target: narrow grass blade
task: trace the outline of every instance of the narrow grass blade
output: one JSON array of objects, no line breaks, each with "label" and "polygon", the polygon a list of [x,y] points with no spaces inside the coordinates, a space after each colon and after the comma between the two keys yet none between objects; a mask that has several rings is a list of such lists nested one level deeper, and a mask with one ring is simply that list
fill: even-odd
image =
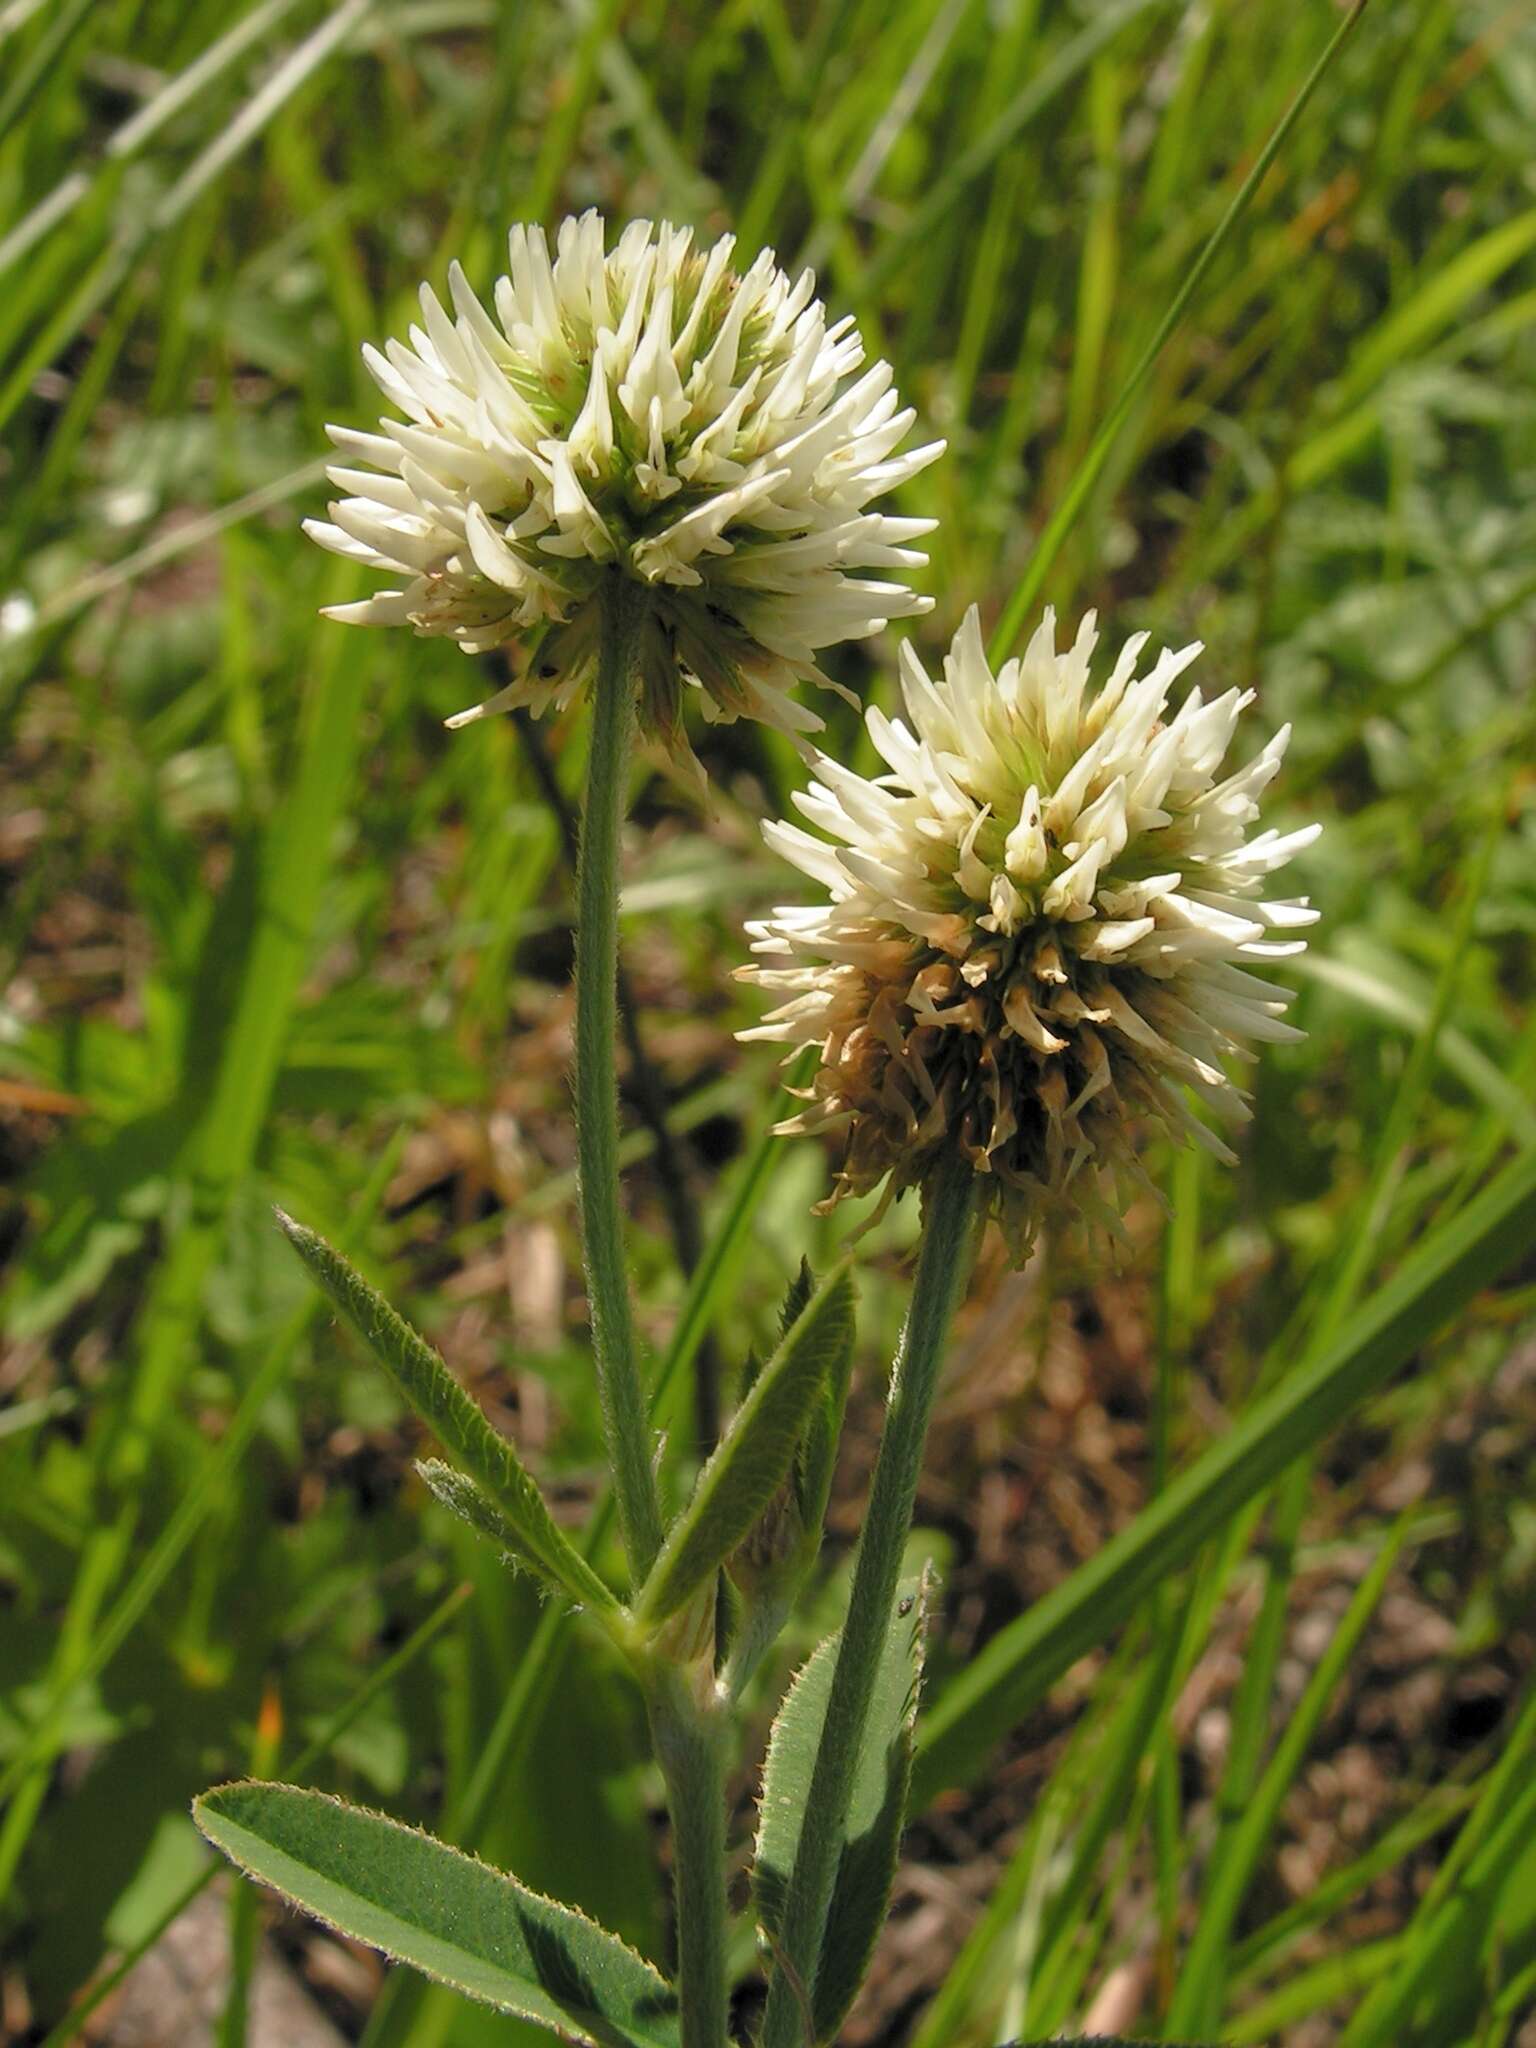
[{"label": "narrow grass blade", "polygon": [[921,1735],[914,1798],[925,1803],[948,1785],[966,1782],[980,1768],[991,1745],[1036,1704],[1077,1657],[1106,1638],[1154,1584],[1187,1560],[1209,1535],[1398,1370],[1430,1336],[1529,1248],[1536,1233],[1536,1149],[1519,1155],[1464,1211],[1431,1234],[1313,1365],[1291,1374],[1085,1566],[995,1638],[940,1698]]},{"label": "narrow grass blade", "polygon": [[1059,1839],[1063,1820],[1087,1803],[1092,1785],[1103,1783],[1103,1758],[1121,1754],[1127,1705],[1134,1711],[1136,1698],[1126,1687],[1142,1644],[1124,1641],[1108,1664],[1103,1687],[1072,1730],[1061,1758],[1031,1810],[1017,1843],[960,1950],[924,2012],[910,2048],[948,2048],[956,2039],[976,2037],[1002,1998],[1001,1979],[1007,1967],[1011,1938],[1051,1845]]},{"label": "narrow grass blade", "polygon": [[[1238,1515],[1184,1582],[1164,1581],[1106,1669],[1098,1693],[1100,1732],[1073,1777],[1054,1773],[1044,1797],[1058,1806],[1071,1833],[1062,1846],[1070,1861],[1039,1912],[1031,1962],[1016,1987],[1034,2027],[1063,2027],[1082,2006],[1084,1984],[1110,1967],[1115,1949],[1115,1905],[1123,1897],[1149,1816],[1155,1854],[1169,1858],[1157,1881],[1179,1887],[1185,1854],[1178,1805],[1170,1816],[1159,1811],[1170,1790],[1179,1797],[1168,1717],[1208,1646],[1233,1563],[1248,1548],[1249,1516]],[[1168,1918],[1160,1896],[1148,1932],[1161,1941]],[[1105,1865],[1105,1852],[1116,1837],[1114,1854]],[[935,2034],[932,2048],[948,2040]]]},{"label": "narrow grass blade", "polygon": [[[1170,2025],[1206,2029],[1218,2024],[1225,1998],[1233,1923],[1275,1821],[1279,1800],[1300,1765],[1346,1648],[1367,1620],[1403,1534],[1400,1529],[1368,1576],[1280,1741],[1270,1767],[1260,1775],[1261,1753],[1268,1735],[1274,1678],[1284,1639],[1295,1551],[1311,1491],[1313,1461],[1309,1456],[1287,1472],[1272,1506],[1263,1603],[1251,1634],[1234,1703],[1228,1759],[1217,1802],[1218,1828],[1206,1862],[1200,1921],[1170,2008]],[[1317,1355],[1333,1340],[1376,1262],[1441,1034],[1475,946],[1475,924],[1493,855],[1502,834],[1504,806],[1496,803],[1490,825],[1469,853],[1458,907],[1433,999],[1376,1141],[1371,1173],[1342,1239],[1339,1261],[1308,1340],[1308,1356]]]},{"label": "narrow grass blade", "polygon": [[[252,12],[242,17],[162,87],[110,137],[101,155],[109,162],[129,160],[161,128],[209,86],[291,10],[297,0],[264,0]],[[74,169],[0,242],[0,276],[10,269],[39,240],[67,217],[93,187],[94,173]]]},{"label": "narrow grass blade", "polygon": [[1103,8],[1050,59],[1033,72],[1024,88],[992,124],[941,173],[923,201],[898,232],[884,244],[866,268],[863,287],[872,298],[942,224],[963,199],[969,187],[999,160],[1023,131],[1065,87],[1086,70],[1096,55],[1135,17],[1147,11],[1155,0],[1119,0],[1119,4]]},{"label": "narrow grass blade", "polygon": [[[61,1700],[71,1682],[66,1674],[98,1653],[96,1646],[113,1628],[101,1620],[102,1609],[125,1568],[142,1506],[140,1480],[158,1430],[196,1347],[203,1286],[223,1244],[223,1204],[248,1168],[277,1074],[331,863],[336,822],[351,782],[357,753],[364,670],[334,666],[342,657],[328,653],[314,668],[297,776],[265,834],[261,906],[240,964],[239,993],[211,1086],[196,1076],[206,1103],[186,1138],[188,1162],[199,1185],[192,1216],[170,1239],[137,1321],[135,1369],[123,1378],[120,1402],[109,1406],[95,1452],[107,1484],[122,1503],[115,1515],[101,1518],[90,1537],[70,1596],[47,1683],[49,1699]],[[0,1832],[0,1892],[4,1891],[23,1851],[46,1782],[40,1771],[15,1794]],[[53,1722],[38,1722],[23,1753],[39,1764],[52,1740]],[[216,973],[225,938],[216,919],[204,957]]]},{"label": "narrow grass blade", "polygon": [[1396,1935],[1358,1945],[1291,1974],[1275,1991],[1228,2023],[1224,2040],[1234,2048],[1241,2044],[1255,2048],[1273,2048],[1300,2022],[1341,2003],[1353,2000],[1396,1972],[1404,1952],[1403,1937]]},{"label": "narrow grass blade", "polygon": [[[1309,953],[1286,963],[1288,970],[1309,981],[1331,989],[1401,1027],[1419,1034],[1431,1015],[1432,997],[1427,993],[1415,994],[1396,979],[1373,973],[1360,963],[1320,953]],[[1536,1112],[1527,1096],[1456,1026],[1445,1022],[1436,1034],[1436,1051],[1445,1068],[1500,1117],[1523,1144],[1536,1143]]]},{"label": "narrow grass blade", "polygon": [[284,1785],[247,1781],[214,1789],[194,1802],[193,1816],[206,1837],[245,1872],[278,1890],[323,1922],[499,2010],[541,2023],[569,2040],[612,2048],[675,2048],[679,2038],[670,1987],[639,1955],[578,1912],[542,1897],[473,1857],[393,1820],[324,1795]]},{"label": "narrow grass blade", "polygon": [[1101,424],[1085,456],[1036,543],[1023,577],[1013,593],[994,632],[990,651],[995,660],[1008,654],[1033,612],[1055,558],[1107,462],[1130,409],[1211,266],[1244,214],[1305,108],[1362,17],[1369,0],[1355,0],[1247,174],[1221,220],[1186,275],[1147,346]]},{"label": "narrow grass blade", "polygon": [[853,167],[834,187],[817,197],[817,222],[797,256],[795,268],[821,269],[849,218],[857,217],[866,206],[888,160],[910,126],[964,20],[970,0],[951,0],[936,11],[893,96],[880,104],[878,119]]},{"label": "narrow grass blade", "polygon": [[14,70],[0,96],[0,140],[4,139],[21,120],[31,102],[65,54],[70,43],[82,27],[93,8],[96,0],[59,0],[44,31]]},{"label": "narrow grass blade", "polygon": [[1531,1959],[1536,1924],[1536,1771],[1530,1766],[1536,1743],[1536,1692],[1532,1693],[1462,1832],[1401,1939],[1402,1962],[1358,2008],[1340,2037],[1340,2048],[1399,2048],[1399,2044],[1460,2041],[1476,2013],[1491,1970]]},{"label": "narrow grass blade", "polygon": [[1451,260],[1432,263],[1428,277],[1410,296],[1394,297],[1390,313],[1366,336],[1344,372],[1337,395],[1341,408],[1362,398],[1392,367],[1409,358],[1461,315],[1468,302],[1495,282],[1536,244],[1536,207],[1500,224],[1460,251]]},{"label": "narrow grass blade", "polygon": [[503,1515],[508,1540],[515,1540],[518,1555],[547,1582],[602,1615],[617,1614],[618,1604],[609,1588],[555,1524],[539,1489],[510,1444],[491,1427],[477,1404],[453,1377],[439,1356],[326,1241],[278,1210],[278,1222],[319,1286],[360,1337],[419,1418],[434,1431]]},{"label": "narrow grass blade", "polygon": [[[780,1113],[776,1095],[768,1120],[743,1165],[724,1217],[690,1280],[680,1316],[656,1377],[651,1402],[652,1427],[665,1431],[686,1389],[683,1384],[723,1297],[744,1246],[774,1166],[782,1156],[781,1142],[774,1137],[771,1124]],[[788,1093],[806,1085],[814,1066],[814,1051],[806,1050],[785,1071],[781,1086]]]},{"label": "narrow grass blade", "polygon": [[370,10],[374,0],[344,0],[281,63],[237,115],[198,156],[156,208],[151,226],[160,231],[176,222],[250,141],[266,126],[348,36]]},{"label": "narrow grass blade", "polygon": [[39,606],[33,629],[40,632],[179,557],[196,550],[232,526],[300,496],[324,479],[327,462],[319,457],[267,484],[207,513],[180,523],[114,564],[92,571],[48,598]]},{"label": "narrow grass blade", "polygon": [[692,1501],[673,1526],[637,1602],[635,1618],[640,1626],[652,1629],[678,1610],[748,1535],[786,1477],[824,1387],[836,1379],[853,1340],[853,1285],[846,1262],[825,1281],[791,1326],[771,1360],[760,1373],[698,1481]]},{"label": "narrow grass blade", "polygon": [[1409,1527],[1405,1519],[1394,1528],[1363,1579],[1309,1681],[1268,1764],[1225,1845],[1225,1851],[1204,1891],[1196,1934],[1186,1954],[1168,2016],[1170,2028],[1212,2029],[1218,2024],[1227,1971],[1233,1925],[1274,1830],[1282,1803],[1304,1762],[1336,1688],[1382,1596]]},{"label": "narrow grass blade", "polygon": [[[1058,1944],[1070,1946],[1074,1929],[1082,1919],[1095,1871],[1114,1829],[1123,1825],[1138,1774],[1148,1754],[1160,1722],[1177,1696],[1177,1685],[1193,1660],[1193,1648],[1187,1649],[1185,1635],[1176,1622],[1154,1638],[1154,1649],[1136,1683],[1130,1688],[1107,1737],[1094,1781],[1086,1787],[1067,1874],[1042,1913],[1038,1950],[1042,1968]],[[1192,1622],[1199,1604],[1191,1602]]]},{"label": "narrow grass blade", "polygon": [[1290,1948],[1312,1931],[1326,1925],[1333,1912],[1360,1895],[1379,1875],[1406,1864],[1415,1851],[1464,1815],[1474,1796],[1471,1788],[1451,1785],[1433,1788],[1398,1824],[1384,1832],[1362,1855],[1326,1875],[1317,1885],[1233,1947],[1229,1959],[1233,1982],[1269,1974]]}]

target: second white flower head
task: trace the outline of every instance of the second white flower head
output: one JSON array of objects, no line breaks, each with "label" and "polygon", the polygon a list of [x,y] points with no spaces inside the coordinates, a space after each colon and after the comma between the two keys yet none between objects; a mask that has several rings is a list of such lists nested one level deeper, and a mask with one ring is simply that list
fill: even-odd
[{"label": "second white flower head", "polygon": [[493,319],[455,263],[448,274],[454,318],[422,287],[422,325],[364,356],[383,393],[404,416],[369,434],[331,427],[338,450],[364,467],[330,471],[345,496],[307,530],[325,547],[406,578],[403,586],[331,612],[348,623],[407,624],[480,653],[546,628],[526,673],[488,707],[564,704],[588,677],[596,647],[594,592],[605,573],[625,573],[653,592],[640,663],[642,724],[680,745],[681,670],[710,718],[754,717],[801,732],[820,722],[789,694],[801,679],[822,681],[815,652],[928,608],[904,585],[849,573],[921,565],[910,544],[935,524],[866,510],[936,457],[940,442],[897,455],[915,415],[900,408],[888,364],[859,371],[864,349],[851,317],[831,324],[808,271],[793,283],[766,251],[742,274],[732,269],[732,237],[695,251],[690,230],[637,220],[605,251],[603,221],[593,212],[562,223],[553,259],[540,228],[511,230],[509,273],[495,285]]},{"label": "second white flower head", "polygon": [[783,822],[765,827],[770,843],[828,892],[825,902],[781,908],[752,929],[762,964],[742,972],[788,999],[750,1036],[821,1048],[808,1108],[785,1129],[845,1129],[840,1195],[923,1184],[956,1147],[990,1180],[992,1206],[1020,1251],[1062,1196],[1106,1220],[1114,1210],[1097,1183],[1137,1178],[1134,1123],[1139,1116],[1225,1149],[1188,1104],[1185,1090],[1229,1122],[1247,1111],[1222,1062],[1257,1041],[1298,1036],[1280,1017],[1288,995],[1250,972],[1251,964],[1303,949],[1293,932],[1315,920],[1304,900],[1258,900],[1264,880],[1317,832],[1247,834],[1289,738],[1283,729],[1243,769],[1216,779],[1248,693],[1233,689],[1207,704],[1197,689],[1165,720],[1170,688],[1201,647],[1161,655],[1143,678],[1134,673],[1147,635],[1134,636],[1096,692],[1088,684],[1096,631],[1090,614],[1070,649],[1058,654],[1051,611],[1020,658],[991,673],[973,608],[934,682],[904,645],[902,685],[910,726],[870,708],[867,729],[889,772],[867,779],[822,754],[798,807],[830,840]]}]

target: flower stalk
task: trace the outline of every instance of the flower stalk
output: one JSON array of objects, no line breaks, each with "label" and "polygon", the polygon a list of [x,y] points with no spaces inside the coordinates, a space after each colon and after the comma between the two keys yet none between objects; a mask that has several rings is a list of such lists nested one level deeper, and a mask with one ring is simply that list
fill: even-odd
[{"label": "flower stalk", "polygon": [[974,1255],[980,1178],[964,1155],[955,1153],[928,1191],[912,1300],[891,1375],[885,1422],[820,1744],[807,1797],[800,1843],[786,1898],[782,1932],[761,2035],[762,2048],[798,2048],[803,2033],[804,2002],[814,1991],[820,1951],[883,1639],[913,1516],[922,1458],[953,1316],[968,1280]]},{"label": "flower stalk", "polygon": [[[619,857],[630,746],[635,724],[637,649],[645,626],[646,592],[623,576],[611,572],[600,591],[600,632],[578,876],[575,1084],[579,1200],[596,1374],[626,1553],[636,1585],[643,1583],[662,1546],[663,1532],[629,1293],[620,1198],[616,1077]],[[649,1672],[646,1689],[653,1737],[665,1780],[672,1828],[682,2048],[725,2048],[727,2022],[724,1734],[713,1700],[694,1697],[683,1665],[657,1664]]]},{"label": "flower stalk", "polygon": [[618,1117],[616,1066],[619,855],[635,697],[634,657],[645,592],[614,574],[602,589],[600,639],[579,860],[576,959],[575,1113],[579,1204],[596,1376],[626,1555],[637,1584],[643,1580],[661,1547],[662,1529],[630,1303],[619,1194]]},{"label": "flower stalk", "polygon": [[676,1981],[683,2048],[727,2048],[728,2026],[725,1751],[726,1716],[714,1700],[693,1697],[686,1672],[675,1666],[658,1667],[647,1689],[652,1737],[665,1780],[672,1831],[673,1885],[677,1951]]}]

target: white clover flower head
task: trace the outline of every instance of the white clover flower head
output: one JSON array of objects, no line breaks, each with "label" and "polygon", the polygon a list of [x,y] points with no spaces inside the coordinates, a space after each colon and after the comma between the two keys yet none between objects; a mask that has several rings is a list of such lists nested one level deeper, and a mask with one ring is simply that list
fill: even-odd
[{"label": "white clover flower head", "polygon": [[798,809],[829,838],[780,821],[764,828],[769,842],[828,892],[822,902],[781,908],[750,928],[761,963],[739,971],[787,1000],[744,1036],[821,1050],[805,1109],[781,1130],[844,1129],[845,1151],[833,1197],[926,1185],[956,1146],[990,1182],[987,1203],[1021,1257],[1043,1218],[1067,1208],[1119,1230],[1119,1208],[1145,1177],[1136,1158],[1136,1123],[1146,1119],[1232,1158],[1188,1098],[1234,1123],[1246,1119],[1245,1097],[1223,1069],[1255,1042],[1299,1037],[1280,1017],[1289,998],[1249,966],[1304,949],[1295,932],[1316,919],[1304,900],[1259,900],[1264,881],[1320,829],[1248,834],[1290,736],[1283,729],[1238,772],[1216,778],[1249,693],[1234,688],[1207,704],[1196,689],[1165,719],[1171,685],[1202,649],[1162,653],[1143,677],[1135,672],[1147,635],[1134,635],[1096,691],[1088,679],[1097,637],[1091,613],[1068,651],[1058,653],[1050,610],[1023,655],[991,673],[975,609],[969,611],[935,682],[905,645],[901,680],[909,724],[869,708],[867,731],[889,771],[868,779],[819,753]]},{"label": "white clover flower head", "polygon": [[768,250],[738,273],[731,236],[697,250],[690,229],[636,220],[606,252],[603,220],[591,211],[560,226],[553,260],[540,227],[511,229],[509,271],[494,287],[492,317],[455,263],[448,272],[453,319],[428,287],[421,288],[422,325],[364,358],[401,420],[384,419],[377,434],[331,426],[332,441],[353,466],[328,472],[344,496],[306,530],[332,551],[405,577],[403,586],[329,612],[347,623],[398,625],[453,638],[470,654],[537,637],[523,675],[457,722],[522,703],[537,712],[567,703],[589,677],[596,655],[596,596],[604,575],[623,573],[652,593],[638,665],[642,724],[681,747],[682,681],[695,685],[705,718],[755,717],[795,733],[821,724],[791,693],[801,679],[823,682],[815,653],[929,608],[902,584],[849,572],[912,568],[927,559],[908,545],[936,523],[866,510],[935,459],[942,442],[897,454],[915,415],[900,408],[887,363],[861,370],[864,349],[851,317],[830,323],[809,271],[792,282]]}]

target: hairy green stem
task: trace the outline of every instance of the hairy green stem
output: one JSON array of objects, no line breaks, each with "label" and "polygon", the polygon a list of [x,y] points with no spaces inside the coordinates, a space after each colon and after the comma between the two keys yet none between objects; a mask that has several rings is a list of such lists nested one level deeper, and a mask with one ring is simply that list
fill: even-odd
[{"label": "hairy green stem", "polygon": [[770,1984],[761,2048],[803,2048],[804,2001],[814,1992],[823,1935],[840,1855],[855,1769],[863,1743],[872,1690],[912,1517],[926,1436],[942,1367],[950,1323],[967,1281],[973,1256],[977,1176],[968,1161],[957,1154],[930,1193],[911,1304],[892,1371],[884,1429],[802,1829],[787,1893],[776,1968]]},{"label": "hairy green stem", "polygon": [[630,1304],[619,1195],[618,1106],[615,1063],[619,853],[635,695],[632,651],[644,592],[614,573],[601,591],[601,633],[579,858],[576,948],[575,1108],[579,1204],[597,1381],[625,1548],[634,1580],[640,1584],[661,1547],[662,1530]]},{"label": "hairy green stem", "polygon": [[[625,1546],[635,1583],[642,1583],[661,1548],[663,1533],[651,1458],[647,1403],[639,1372],[625,1264],[619,1190],[616,1071],[619,841],[624,812],[626,768],[634,715],[633,646],[645,593],[614,574],[602,590],[601,638],[578,869],[576,1107],[579,1195],[595,1360],[605,1433]],[[664,1774],[672,1823],[682,2048],[727,2048],[725,1827],[723,1730],[718,1709],[691,1696],[685,1666],[659,1666],[646,1689],[653,1735]]]},{"label": "hairy green stem", "polygon": [[680,1667],[663,1668],[647,1691],[653,1739],[666,1784],[671,1822],[681,2048],[728,2048],[728,2021],[725,1760],[726,1715],[712,1700],[702,1703],[690,1696],[688,1676]]}]

